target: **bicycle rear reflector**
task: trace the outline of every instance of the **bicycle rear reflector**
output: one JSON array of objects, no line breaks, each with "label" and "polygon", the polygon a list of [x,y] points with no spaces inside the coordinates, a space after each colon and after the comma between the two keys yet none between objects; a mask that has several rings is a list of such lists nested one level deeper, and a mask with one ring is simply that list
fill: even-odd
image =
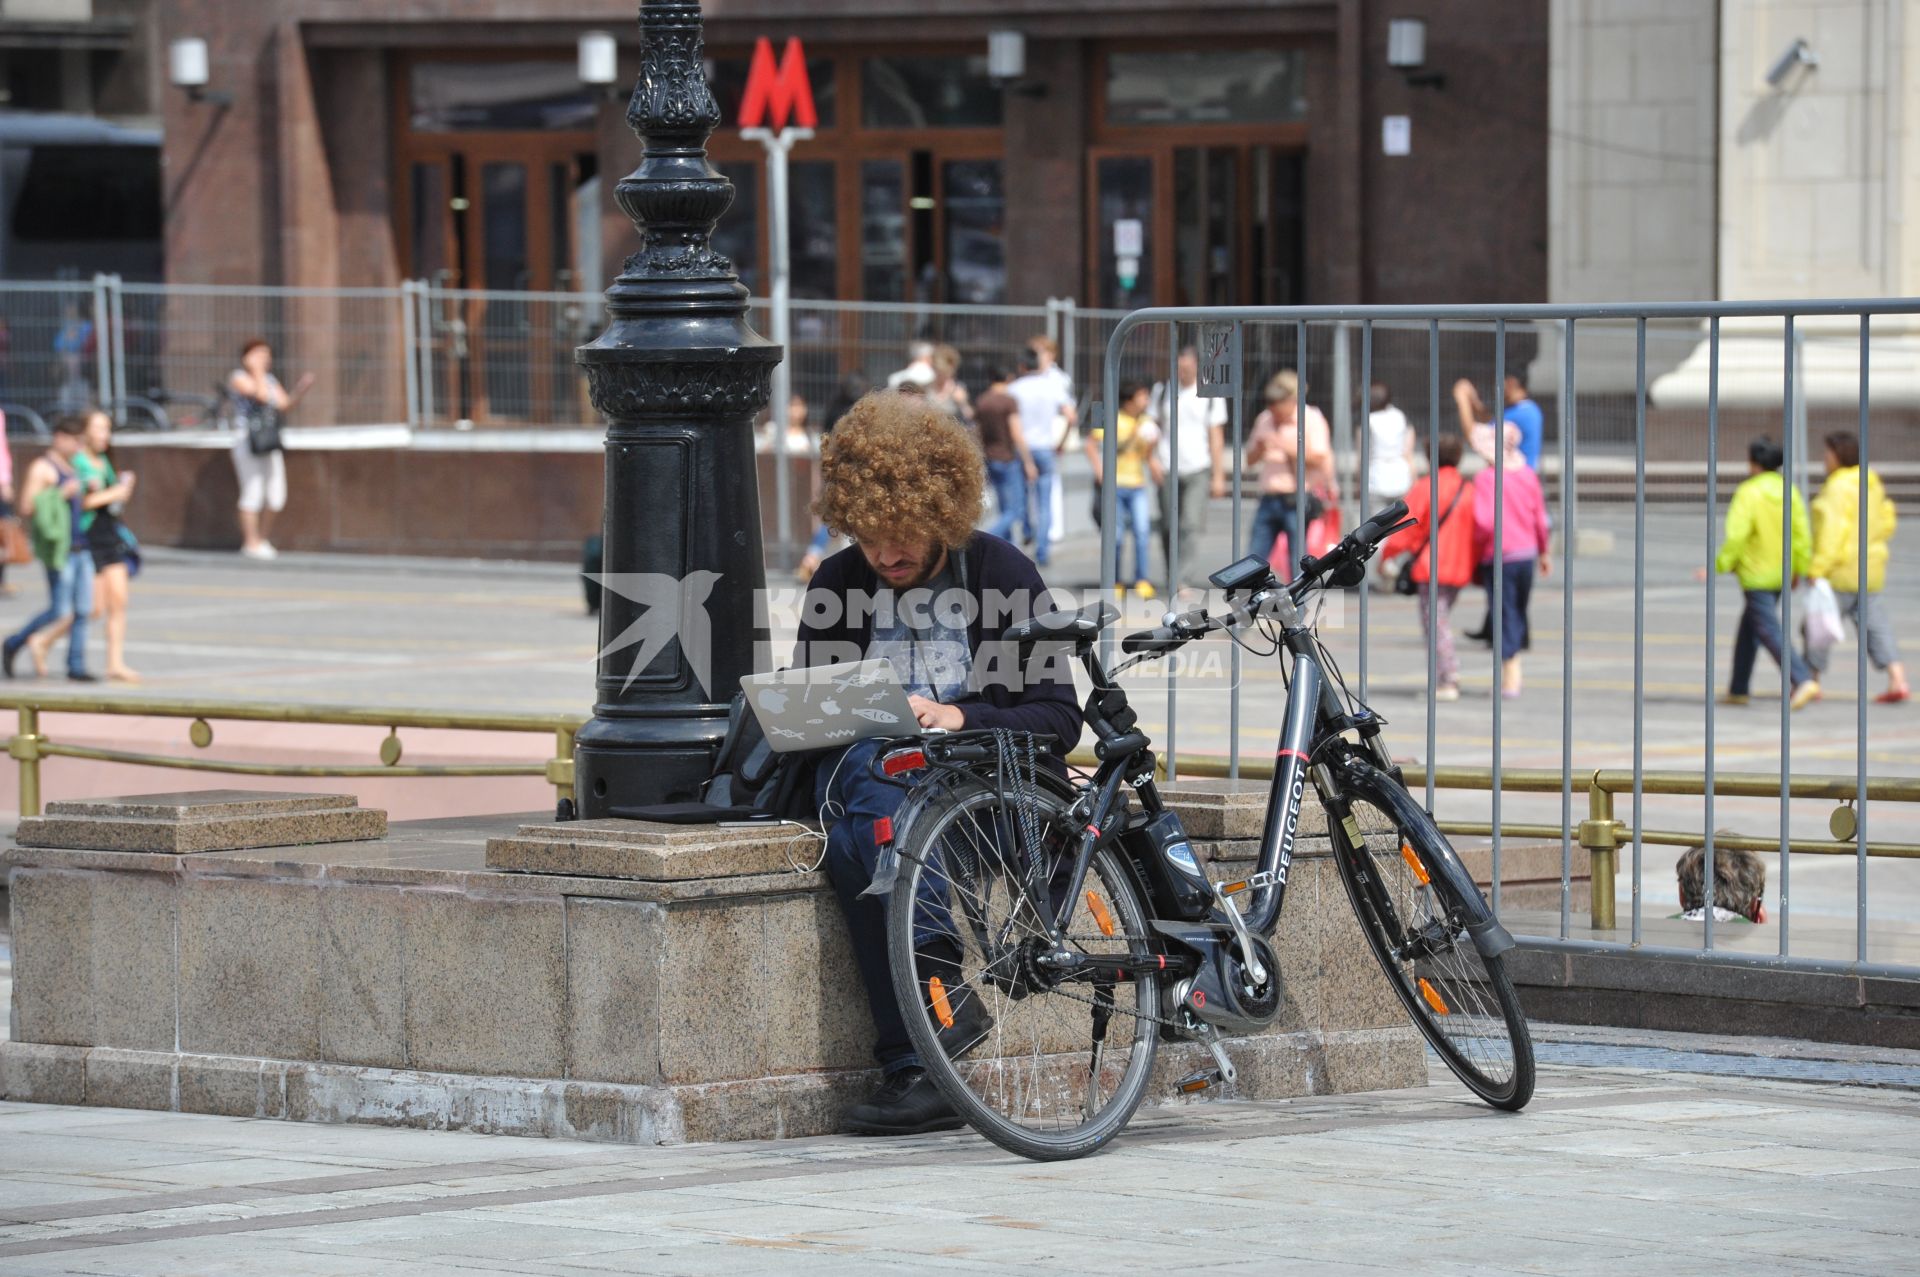
[{"label": "bicycle rear reflector", "polygon": [[952,1028],[955,1021],[952,1009],[942,980],[937,975],[928,979],[928,988],[932,1007],[943,1028]]},{"label": "bicycle rear reflector", "polygon": [[909,771],[921,769],[927,765],[924,750],[916,748],[892,752],[882,760],[882,771],[886,776],[896,776]]},{"label": "bicycle rear reflector", "polygon": [[1420,977],[1418,981],[1418,986],[1425,1000],[1434,1011],[1439,1015],[1445,1016],[1450,1014],[1450,1009],[1442,998],[1425,977]]}]

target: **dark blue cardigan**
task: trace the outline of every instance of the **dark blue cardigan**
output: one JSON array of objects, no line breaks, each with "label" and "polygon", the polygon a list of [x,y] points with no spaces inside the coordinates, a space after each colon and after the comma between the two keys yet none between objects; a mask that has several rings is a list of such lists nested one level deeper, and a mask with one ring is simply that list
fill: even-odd
[{"label": "dark blue cardigan", "polygon": [[[1032,681],[1021,678],[1018,651],[999,637],[1005,627],[1028,618],[1036,602],[1046,611],[1044,582],[1032,561],[1011,543],[983,532],[976,532],[964,548],[950,553],[959,584],[979,601],[984,593],[1010,601],[1009,614],[996,618],[992,634],[983,630],[985,606],[975,606],[967,631],[972,658],[972,691],[953,702],[965,712],[965,728],[1004,728],[1049,734],[1057,740],[1053,752],[1064,756],[1077,743],[1082,725],[1080,707],[1064,653],[1041,650],[1028,666]],[[857,624],[850,624],[844,600],[852,591],[872,596],[885,587],[857,548],[851,546],[825,559],[811,579],[806,593],[810,602],[820,593],[838,596],[838,603],[821,600],[819,609],[804,607],[793,664],[794,668],[864,658],[872,637],[872,611],[863,609]],[[817,611],[836,618],[831,624],[815,625],[806,618]]]}]

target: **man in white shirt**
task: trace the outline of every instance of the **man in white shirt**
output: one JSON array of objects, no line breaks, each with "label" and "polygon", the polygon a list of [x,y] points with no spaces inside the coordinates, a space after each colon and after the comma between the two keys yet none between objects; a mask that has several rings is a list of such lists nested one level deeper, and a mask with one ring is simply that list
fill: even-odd
[{"label": "man in white shirt", "polygon": [[935,347],[931,342],[915,341],[908,348],[909,361],[906,366],[888,376],[887,384],[889,389],[899,389],[904,385],[924,390],[936,381],[936,373],[932,363]]},{"label": "man in white shirt", "polygon": [[[1176,361],[1178,428],[1168,419],[1164,382],[1155,388],[1151,416],[1164,427],[1156,456],[1163,476],[1161,534],[1163,550],[1171,575],[1173,508],[1177,489],[1179,543],[1183,579],[1201,580],[1218,565],[1201,562],[1200,536],[1205,532],[1208,499],[1227,496],[1227,454],[1224,436],[1229,414],[1225,398],[1202,399],[1198,393],[1198,354],[1191,345],[1181,350]],[[1177,433],[1177,454],[1171,450]],[[1181,582],[1170,583],[1177,590]]]},{"label": "man in white shirt", "polygon": [[1029,486],[1031,503],[1027,519],[1022,522],[1022,541],[1033,548],[1035,563],[1044,568],[1049,560],[1058,476],[1056,450],[1065,431],[1073,426],[1077,417],[1069,378],[1052,361],[1052,343],[1042,336],[1029,343],[1019,358],[1020,375],[1006,387],[1018,404],[1018,413],[1037,476]]}]

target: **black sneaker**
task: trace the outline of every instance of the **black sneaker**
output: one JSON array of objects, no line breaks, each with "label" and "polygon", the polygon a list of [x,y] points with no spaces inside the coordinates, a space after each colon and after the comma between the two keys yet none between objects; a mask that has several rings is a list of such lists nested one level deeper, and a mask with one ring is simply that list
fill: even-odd
[{"label": "black sneaker", "polygon": [[921,1067],[911,1067],[888,1076],[870,1098],[852,1107],[846,1114],[843,1124],[848,1133],[862,1135],[914,1135],[961,1128],[965,1124]]},{"label": "black sneaker", "polygon": [[94,683],[99,681],[98,676],[86,671],[70,671],[67,676],[70,681],[82,683]]},{"label": "black sneaker", "polygon": [[14,665],[22,645],[8,638],[4,643],[0,643],[0,670],[4,671],[5,677],[10,679],[14,677]]}]

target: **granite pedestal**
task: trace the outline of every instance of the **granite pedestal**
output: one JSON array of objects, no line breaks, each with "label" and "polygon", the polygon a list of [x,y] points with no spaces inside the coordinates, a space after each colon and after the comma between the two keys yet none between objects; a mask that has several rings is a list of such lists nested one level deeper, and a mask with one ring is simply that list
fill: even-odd
[{"label": "granite pedestal", "polygon": [[[806,1135],[835,1130],[841,1110],[875,1083],[864,996],[830,888],[812,865],[817,842],[786,830],[694,829],[605,820],[553,826],[536,815],[400,823],[373,841],[165,854],[14,845],[4,858],[13,893],[13,1041],[0,1046],[0,1094],[7,1098],[324,1121],[355,1121],[637,1142],[700,1141]],[[1268,1098],[1401,1087],[1425,1079],[1424,1050],[1366,949],[1320,837],[1308,837],[1295,864],[1278,943],[1287,1009],[1271,1032],[1233,1043],[1241,1098]],[[1198,1047],[1168,1047],[1149,1103],[1178,1102],[1170,1080],[1202,1062]],[[1224,861],[1250,857],[1252,844],[1216,825],[1201,847]]]}]

